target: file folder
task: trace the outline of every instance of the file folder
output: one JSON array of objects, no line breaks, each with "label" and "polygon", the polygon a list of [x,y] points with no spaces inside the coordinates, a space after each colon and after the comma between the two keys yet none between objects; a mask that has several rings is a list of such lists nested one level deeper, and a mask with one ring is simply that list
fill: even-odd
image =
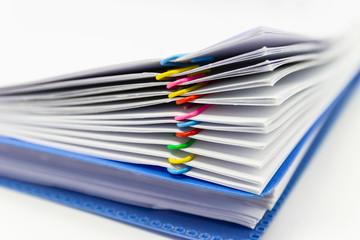
[{"label": "file folder", "polygon": [[[255,76],[273,75],[285,70],[291,73],[288,78],[296,79],[297,70],[308,77],[316,73],[318,74],[324,72],[332,66],[332,62],[336,62],[337,52],[327,51],[328,45],[314,44],[316,41],[285,34],[285,38],[280,38],[293,48],[295,45],[302,44],[298,42],[305,41],[306,45],[301,45],[299,52],[303,53],[307,48],[312,54],[307,53],[297,56],[277,59],[278,55],[276,43],[280,40],[277,38],[273,39],[266,34],[284,34],[271,29],[257,29],[235,37],[194,54],[178,55],[159,61],[144,64],[134,63],[134,69],[130,65],[116,66],[73,74],[28,84],[11,87],[6,87],[0,90],[4,103],[9,103],[9,105],[3,104],[0,109],[5,113],[1,120],[3,125],[2,129],[3,135],[0,139],[2,150],[2,167],[0,167],[1,185],[66,205],[116,220],[131,223],[145,228],[188,239],[259,239],[268,226],[308,162],[338,114],[354,86],[357,84],[360,74],[356,72],[356,76],[351,76],[352,80],[347,82],[344,88],[331,99],[331,103],[321,112],[302,135],[286,157],[276,169],[270,179],[261,181],[264,186],[254,187],[249,183],[244,183],[236,180],[234,184],[226,178],[223,178],[220,171],[220,176],[208,173],[202,173],[200,168],[201,158],[199,157],[199,165],[196,162],[198,156],[207,157],[211,154],[202,149],[200,144],[198,148],[192,147],[192,143],[179,146],[180,145],[171,144],[166,147],[172,150],[186,149],[183,151],[190,151],[191,159],[181,160],[179,165],[176,161],[180,159],[169,158],[169,161],[172,165],[166,168],[160,164],[148,164],[145,162],[132,162],[128,160],[122,161],[103,157],[99,157],[99,154],[86,154],[82,151],[71,151],[71,148],[66,148],[72,144],[65,143],[65,139],[72,140],[68,134],[64,140],[60,140],[62,135],[58,135],[59,142],[52,139],[49,133],[55,133],[56,129],[62,129],[70,134],[71,126],[81,126],[76,121],[85,121],[84,115],[90,118],[97,115],[96,105],[82,106],[78,102],[70,112],[68,103],[51,102],[51,98],[63,92],[56,92],[57,88],[69,89],[74,88],[76,90],[82,86],[90,86],[95,83],[100,79],[108,82],[102,82],[99,88],[106,87],[106,84],[112,84],[112,81],[121,82],[121,77],[127,81],[134,77],[130,71],[137,71],[138,65],[142,69],[147,69],[148,65],[151,71],[156,70],[165,72],[158,74],[144,73],[135,77],[143,85],[141,78],[145,79],[150,78],[158,78],[158,80],[175,76],[178,80],[171,82],[167,82],[167,86],[176,83],[176,85],[197,83],[191,87],[185,88],[169,93],[169,99],[173,98],[171,94],[188,94],[190,98],[189,102],[197,104],[205,104],[194,112],[186,113],[186,118],[178,117],[175,121],[163,118],[167,116],[159,110],[159,115],[166,124],[175,124],[180,128],[189,126],[195,129],[185,132],[179,131],[174,134],[177,136],[183,134],[197,141],[194,146],[203,140],[200,139],[207,139],[206,143],[210,146],[219,146],[217,145],[212,145],[212,139],[207,135],[197,138],[196,134],[202,135],[196,129],[204,130],[215,129],[221,129],[225,132],[232,128],[235,131],[249,132],[253,134],[266,134],[277,130],[276,125],[272,129],[270,124],[263,128],[258,125],[250,125],[245,127],[242,125],[234,126],[234,122],[224,123],[225,120],[221,118],[210,121],[211,115],[210,109],[218,109],[212,106],[219,102],[226,106],[234,98],[225,99],[221,94],[219,98],[210,99],[218,93],[234,91],[234,80],[239,81],[245,81],[245,85],[239,85],[241,90],[245,90],[250,92],[253,88],[261,88],[268,85],[256,85],[262,78],[255,78],[260,80],[254,84],[250,80]],[[226,196],[232,196],[244,199],[244,202],[269,197],[277,192],[281,194],[276,201],[275,205],[265,212],[259,221],[253,226],[245,220],[221,220],[225,216],[212,217],[207,215],[201,211],[201,207],[199,204],[199,214],[189,214],[185,209],[183,212],[172,210],[156,210],[142,206],[134,206],[137,205],[145,205],[143,201],[134,205],[128,204],[115,201],[113,196],[103,197],[96,196],[101,194],[100,190],[97,191],[89,189],[83,191],[77,191],[79,186],[72,188],[70,185],[54,180],[49,185],[55,184],[57,187],[46,186],[37,172],[30,169],[15,168],[12,162],[26,163],[27,159],[32,165],[28,166],[37,166],[38,162],[38,158],[54,161],[54,166],[62,162],[77,162],[81,165],[86,166],[96,166],[117,171],[132,175],[136,178],[140,176],[147,180],[152,179],[161,183],[174,184],[170,186],[182,186],[193,190],[198,189],[207,193],[218,194]],[[152,106],[158,104],[167,104],[169,100],[161,98],[144,102],[136,100],[125,105],[107,106],[99,105],[104,108],[111,114],[98,115],[104,117],[114,116],[110,112],[126,111],[127,114],[134,116],[144,108],[150,106],[152,111],[156,112],[157,108]],[[278,104],[284,109],[283,113],[289,112],[298,103],[304,102],[308,100],[312,100],[311,95],[316,94],[317,88],[313,86],[315,90],[305,87],[308,85],[302,85],[303,89],[284,100],[284,104]],[[64,117],[64,122],[60,123],[50,121],[51,116],[59,117],[62,110],[65,116],[73,111],[78,112],[77,118],[72,118],[69,125]],[[248,164],[252,167],[258,167],[267,166],[268,163],[255,162],[253,163],[246,160],[239,160],[241,164]],[[117,125],[121,129],[120,134],[134,131],[134,127],[122,128],[121,125]],[[202,96],[191,95],[193,91],[208,91],[202,100]],[[223,90],[216,85],[222,79],[229,82],[221,83],[229,86],[230,88],[223,87]],[[50,131],[42,133],[36,132],[35,129],[40,129],[42,124]],[[260,37],[260,43],[251,39],[259,34],[266,37]],[[155,88],[166,85],[154,83],[148,87]],[[229,161],[225,153],[215,158],[224,158],[223,161]],[[354,65],[346,77],[353,75],[356,63]],[[32,109],[28,109],[28,104],[21,101],[28,101],[35,107]],[[83,99],[79,96],[71,96],[72,100],[79,98],[84,101],[89,101],[89,99]],[[258,106],[257,103],[251,103],[251,98],[248,98],[249,106]],[[228,50],[235,47],[239,48],[239,52],[233,52]],[[279,126],[294,126],[285,121]],[[40,118],[38,123],[30,118],[35,116]],[[147,154],[154,157],[158,155],[151,155],[151,150],[140,154]],[[43,106],[40,98],[49,100]],[[237,61],[234,67],[233,64],[234,57],[236,61],[242,60],[240,66]],[[120,78],[112,79],[115,73],[121,75]],[[297,109],[304,114],[308,108]],[[23,119],[29,122],[30,127],[23,123]],[[108,93],[102,92],[100,93],[105,96],[112,90],[107,89]],[[133,97],[141,92],[131,92]],[[124,149],[128,146],[131,150],[132,144],[124,145]],[[280,50],[283,55],[285,50],[283,46]],[[293,113],[295,123],[297,118],[296,113]],[[254,59],[258,59],[258,63],[253,64]],[[142,127],[141,133],[146,129],[153,129]],[[81,146],[87,143],[93,144],[93,142],[83,142]],[[37,95],[38,92],[45,93],[41,96]],[[215,164],[211,167],[217,166],[215,161],[209,161]],[[216,93],[211,92],[213,89],[218,89]],[[160,97],[164,93],[156,92]],[[124,87],[131,90],[132,86],[128,86]],[[259,106],[266,106],[267,103],[263,103]],[[16,119],[16,116],[23,117],[22,119]],[[212,55],[211,57],[204,55],[204,53]],[[192,75],[200,71],[200,75]],[[294,54],[290,47],[289,53]],[[211,68],[211,73],[205,72]],[[282,78],[287,78],[284,72]],[[50,111],[48,115],[44,114],[46,111]],[[74,141],[81,139],[73,137]],[[285,189],[280,191],[280,185]],[[230,112],[235,108],[229,107]],[[168,127],[171,131],[176,128]],[[271,60],[271,56],[275,56],[275,59]],[[309,95],[305,94],[301,95],[305,92],[309,92]],[[21,104],[14,104],[17,100]],[[184,122],[188,118],[192,121]],[[89,129],[97,125],[90,125]],[[198,175],[191,175],[192,171]],[[85,149],[80,147],[72,149]],[[210,85],[213,80],[215,85]],[[263,55],[267,60],[263,61]],[[79,90],[80,94],[86,94]],[[227,148],[233,150],[233,146]],[[221,147],[217,150],[221,153]],[[75,92],[69,92],[66,93],[74,94]],[[144,117],[147,113],[143,111]],[[274,47],[271,40],[274,40]],[[259,204],[256,200],[253,203]],[[263,44],[267,48],[262,48]],[[189,77],[184,77],[187,73]],[[65,107],[60,105],[65,103]],[[196,154],[191,152],[196,150]],[[239,223],[245,221],[243,225]],[[252,59],[251,60],[251,56],[256,56]],[[242,124],[247,123],[243,120]],[[271,85],[277,85],[276,82]],[[247,93],[243,92],[245,97]],[[212,182],[208,179],[214,179]],[[247,38],[250,39],[248,44]],[[210,167],[205,170],[209,171]],[[96,121],[96,117],[92,120]],[[204,167],[208,166],[204,163]],[[196,169],[200,169],[198,173]],[[130,198],[126,198],[128,202]],[[124,150],[122,152],[128,152]]]}]

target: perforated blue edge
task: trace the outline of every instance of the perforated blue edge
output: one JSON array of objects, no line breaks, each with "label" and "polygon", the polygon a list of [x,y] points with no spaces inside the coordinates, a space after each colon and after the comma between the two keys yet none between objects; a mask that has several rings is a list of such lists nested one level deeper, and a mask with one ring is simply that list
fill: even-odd
[{"label": "perforated blue edge", "polygon": [[163,233],[182,238],[189,239],[218,240],[258,240],[265,231],[290,192],[299,177],[309,162],[318,147],[326,135],[350,95],[351,89],[355,87],[360,76],[360,72],[342,95],[343,97],[337,105],[333,107],[330,115],[315,138],[313,142],[293,176],[285,190],[279,199],[272,211],[268,211],[254,229],[250,229],[239,225],[178,212],[172,211],[155,210],[133,206],[90,196],[60,189],[35,185],[6,178],[0,177],[0,186],[9,188],[49,200],[68,206],[89,212],[115,220],[139,226],[154,231]]},{"label": "perforated blue edge", "polygon": [[36,150],[52,154],[55,154],[72,158],[122,170],[144,175],[164,180],[206,189],[223,193],[246,197],[258,197],[267,195],[273,191],[280,181],[296,157],[300,150],[314,131],[315,131],[332,110],[344,96],[348,95],[351,90],[359,80],[360,76],[360,71],[349,84],[318,119],[300,141],[277,171],[260,195],[258,195],[208,182],[183,175],[173,175],[167,172],[165,168],[153,166],[134,164],[119,162],[76,153],[53,148],[35,144],[15,139],[0,136],[0,143]]}]

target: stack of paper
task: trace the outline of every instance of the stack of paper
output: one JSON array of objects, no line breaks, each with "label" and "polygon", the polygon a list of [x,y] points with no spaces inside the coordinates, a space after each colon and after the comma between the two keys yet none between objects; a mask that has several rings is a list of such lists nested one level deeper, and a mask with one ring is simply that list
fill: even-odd
[{"label": "stack of paper", "polygon": [[268,210],[272,209],[284,190],[321,127],[335,105],[358,72],[360,65],[360,37],[353,33],[341,39],[314,39],[265,27],[259,27],[194,53],[174,55],[166,59],[146,60],[89,70],[16,85],[0,85],[0,128],[1,140],[0,176],[47,186],[53,186],[124,203],[158,209],[169,209],[243,225],[253,229]]}]

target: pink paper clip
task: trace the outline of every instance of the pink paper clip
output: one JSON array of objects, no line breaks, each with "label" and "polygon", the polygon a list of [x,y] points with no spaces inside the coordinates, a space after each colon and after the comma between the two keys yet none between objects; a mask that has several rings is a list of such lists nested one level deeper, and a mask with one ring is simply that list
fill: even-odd
[{"label": "pink paper clip", "polygon": [[174,117],[175,120],[178,121],[184,120],[189,118],[197,116],[199,114],[211,106],[211,104],[207,104],[190,113],[183,115],[179,115]]},{"label": "pink paper clip", "polygon": [[178,85],[179,84],[194,80],[200,78],[204,77],[207,75],[204,73],[203,73],[196,75],[178,79],[179,80],[176,80],[167,84],[167,89],[169,89],[174,87]]}]

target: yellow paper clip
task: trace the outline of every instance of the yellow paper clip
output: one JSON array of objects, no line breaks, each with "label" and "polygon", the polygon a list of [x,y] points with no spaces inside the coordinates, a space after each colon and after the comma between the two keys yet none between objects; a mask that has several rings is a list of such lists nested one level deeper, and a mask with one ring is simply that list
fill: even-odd
[{"label": "yellow paper clip", "polygon": [[182,89],[178,91],[168,94],[168,98],[173,98],[183,94],[185,94],[189,92],[193,91],[207,84],[205,83],[201,83],[190,87]]},{"label": "yellow paper clip", "polygon": [[180,159],[178,159],[168,158],[168,161],[173,164],[180,164],[188,162],[192,160],[195,156],[195,154],[191,153],[190,155],[184,158]]},{"label": "yellow paper clip", "polygon": [[156,80],[164,80],[166,77],[183,72],[199,67],[199,65],[192,65],[192,66],[181,68],[170,70],[167,71],[163,73],[161,73],[156,76]]}]

